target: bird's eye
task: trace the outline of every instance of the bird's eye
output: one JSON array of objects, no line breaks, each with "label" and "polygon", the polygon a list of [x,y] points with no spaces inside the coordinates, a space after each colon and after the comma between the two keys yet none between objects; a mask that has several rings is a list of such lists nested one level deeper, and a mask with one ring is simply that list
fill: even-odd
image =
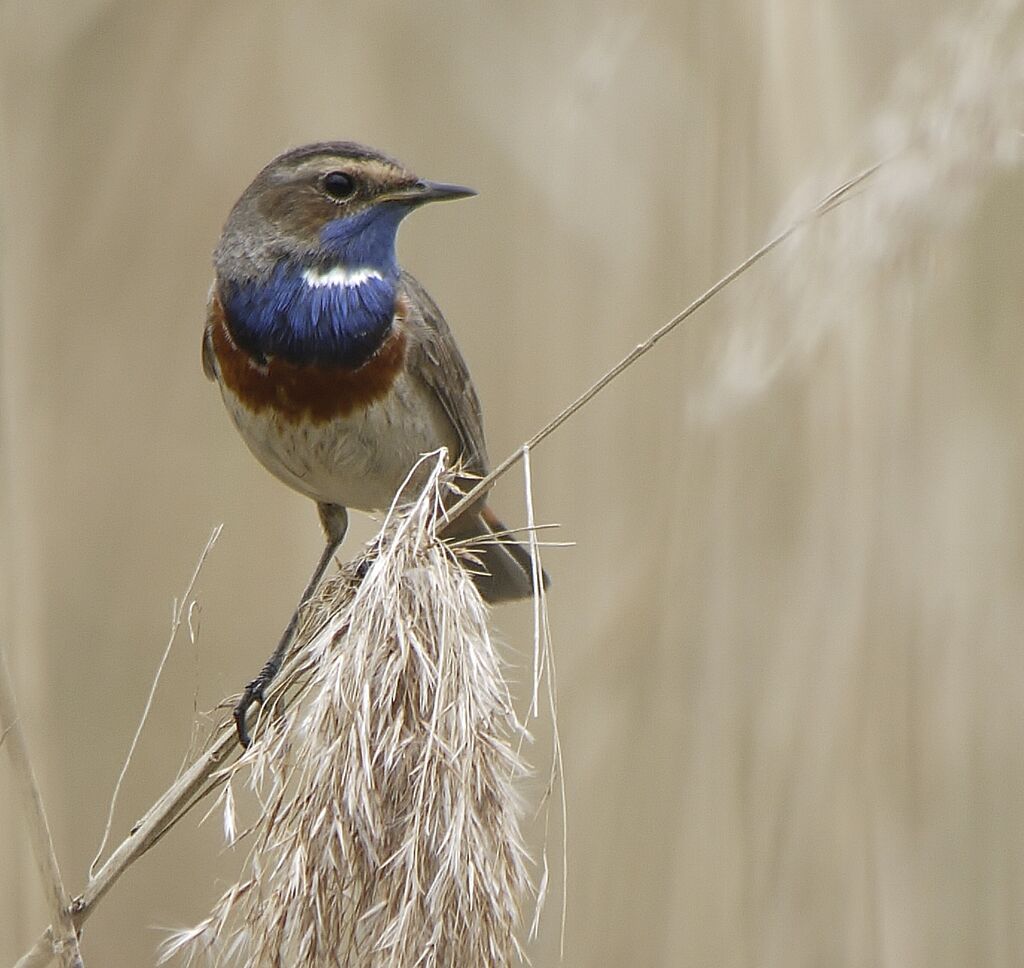
[{"label": "bird's eye", "polygon": [[333,198],[340,200],[348,199],[354,194],[356,187],[354,177],[343,171],[330,171],[323,177],[323,185],[325,192]]}]

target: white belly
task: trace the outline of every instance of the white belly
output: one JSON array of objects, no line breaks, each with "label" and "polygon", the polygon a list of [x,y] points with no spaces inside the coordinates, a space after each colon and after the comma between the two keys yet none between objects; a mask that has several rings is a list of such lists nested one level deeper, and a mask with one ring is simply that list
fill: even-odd
[{"label": "white belly", "polygon": [[274,475],[294,489],[314,500],[368,511],[386,509],[420,455],[446,445],[453,460],[458,454],[458,444],[449,422],[436,398],[401,374],[387,396],[350,415],[315,424],[308,420],[292,423],[279,417],[269,408],[255,413],[243,405],[230,389],[221,384],[223,399],[239,432],[254,455]]}]

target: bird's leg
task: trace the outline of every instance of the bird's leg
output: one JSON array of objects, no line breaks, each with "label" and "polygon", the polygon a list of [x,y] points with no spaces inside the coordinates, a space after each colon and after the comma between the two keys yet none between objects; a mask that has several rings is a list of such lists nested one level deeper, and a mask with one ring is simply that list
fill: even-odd
[{"label": "bird's leg", "polygon": [[251,741],[246,722],[247,711],[256,703],[263,703],[265,689],[278,673],[293,644],[302,610],[315,593],[334,556],[341,544],[347,531],[348,519],[346,509],[339,505],[319,504],[318,508],[322,525],[326,534],[326,546],[294,612],[278,644],[256,678],[249,682],[233,711],[239,741],[243,747],[248,747]]}]

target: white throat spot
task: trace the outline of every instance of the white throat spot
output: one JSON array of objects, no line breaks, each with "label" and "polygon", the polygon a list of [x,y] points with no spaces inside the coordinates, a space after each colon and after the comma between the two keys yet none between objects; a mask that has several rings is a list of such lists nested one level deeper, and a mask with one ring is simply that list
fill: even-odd
[{"label": "white throat spot", "polygon": [[303,271],[302,276],[307,285],[314,288],[327,287],[335,287],[352,288],[357,287],[372,279],[379,280],[383,278],[380,272],[368,267],[362,267],[352,268],[344,266],[336,266],[326,271],[322,272],[314,268],[310,268]]}]

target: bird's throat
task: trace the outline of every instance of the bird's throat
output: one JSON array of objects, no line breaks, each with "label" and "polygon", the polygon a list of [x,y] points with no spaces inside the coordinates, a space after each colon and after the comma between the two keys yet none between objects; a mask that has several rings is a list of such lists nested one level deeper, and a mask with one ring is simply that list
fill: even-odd
[{"label": "bird's throat", "polygon": [[258,359],[276,357],[295,363],[357,368],[370,359],[392,330],[398,273],[366,266],[335,265],[310,267],[281,262],[265,280],[223,285],[220,293],[229,329],[237,344]]}]

